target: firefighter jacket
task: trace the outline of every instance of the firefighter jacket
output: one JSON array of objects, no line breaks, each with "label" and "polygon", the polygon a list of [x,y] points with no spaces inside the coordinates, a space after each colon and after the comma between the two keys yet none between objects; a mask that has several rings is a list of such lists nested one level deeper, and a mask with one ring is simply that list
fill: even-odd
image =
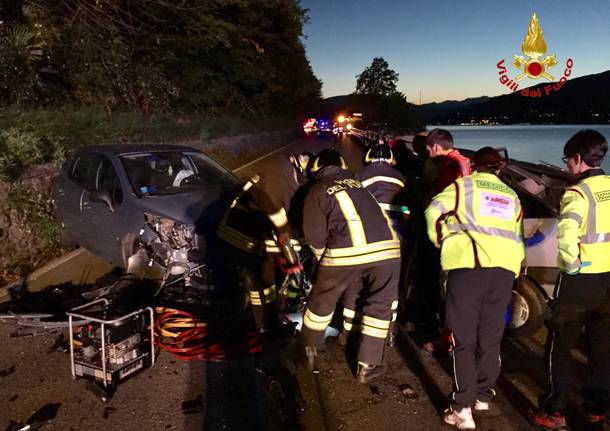
[{"label": "firefighter jacket", "polygon": [[297,251],[300,247],[298,241],[290,239],[291,231],[288,221],[287,215],[292,197],[299,186],[293,175],[293,167],[286,158],[276,158],[267,167],[264,175],[258,176],[258,181],[247,186],[226,212],[221,220],[217,235],[227,243],[249,253],[261,254],[265,251],[270,252],[279,252],[278,242],[290,242]]},{"label": "firefighter jacket", "polygon": [[590,169],[576,185],[567,188],[561,200],[558,228],[559,254],[558,264],[559,268],[567,272],[574,272],[580,269],[580,273],[601,273],[610,271],[610,176],[605,175],[604,171],[600,169]]},{"label": "firefighter jacket", "polygon": [[389,218],[380,208],[376,200],[362,185],[346,171],[334,166],[330,166],[322,169],[317,175],[316,181],[306,197],[304,209],[304,233],[321,266],[349,266],[374,263],[394,259],[400,259],[400,243],[397,235],[391,227]]},{"label": "firefighter jacket", "polygon": [[498,267],[506,269],[518,276],[525,251],[522,230],[522,208],[516,193],[493,174],[476,172],[469,176],[458,179],[434,198],[426,210],[425,215],[430,239],[436,246],[441,248],[441,265],[444,270],[467,268],[481,268]]},{"label": "firefighter jacket", "polygon": [[378,202],[380,207],[391,215],[409,215],[409,210],[405,203],[404,189],[405,185],[404,178],[400,172],[388,164],[383,163],[372,163],[366,166],[361,172],[358,177],[363,186],[373,195]]}]

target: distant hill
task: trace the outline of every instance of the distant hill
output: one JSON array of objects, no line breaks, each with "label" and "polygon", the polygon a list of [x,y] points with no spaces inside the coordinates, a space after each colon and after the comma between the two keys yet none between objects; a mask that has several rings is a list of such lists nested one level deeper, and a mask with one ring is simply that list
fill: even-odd
[{"label": "distant hill", "polygon": [[461,101],[450,101],[420,105],[414,107],[416,111],[427,124],[455,124],[488,121],[504,124],[521,123],[562,123],[595,124],[610,122],[610,70],[602,73],[589,75],[568,80],[559,91],[554,91],[546,97],[544,87],[550,83],[539,84],[529,88],[534,91],[540,89],[542,97],[535,98],[522,96],[520,91],[509,94],[493,97],[484,97],[472,98]]}]

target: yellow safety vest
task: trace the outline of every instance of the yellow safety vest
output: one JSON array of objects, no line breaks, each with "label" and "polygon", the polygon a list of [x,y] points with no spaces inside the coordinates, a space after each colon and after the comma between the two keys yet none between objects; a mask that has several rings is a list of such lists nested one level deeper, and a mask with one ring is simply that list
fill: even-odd
[{"label": "yellow safety vest", "polygon": [[441,248],[441,265],[444,270],[479,267],[483,268],[498,267],[506,269],[518,276],[525,253],[522,230],[522,211],[520,202],[516,193],[493,174],[476,172],[469,176],[458,179],[433,198],[425,213],[429,237],[436,246]]},{"label": "yellow safety vest", "polygon": [[[560,269],[572,272],[580,268],[580,273],[601,273],[610,271],[610,176],[604,175],[596,175],[584,179],[574,186],[567,188],[561,200],[560,219],[558,226],[559,254],[558,263]],[[588,266],[581,267],[581,262]]]}]

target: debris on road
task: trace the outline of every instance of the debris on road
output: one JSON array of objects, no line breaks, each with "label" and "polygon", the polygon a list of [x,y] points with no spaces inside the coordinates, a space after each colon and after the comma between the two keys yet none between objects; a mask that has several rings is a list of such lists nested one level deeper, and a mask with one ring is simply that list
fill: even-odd
[{"label": "debris on road", "polygon": [[408,399],[415,399],[419,398],[419,394],[408,384],[404,383],[399,385],[399,389],[404,396]]},{"label": "debris on road", "polygon": [[10,367],[3,370],[0,370],[0,377],[6,377],[14,372],[16,368],[15,365],[10,366]]}]

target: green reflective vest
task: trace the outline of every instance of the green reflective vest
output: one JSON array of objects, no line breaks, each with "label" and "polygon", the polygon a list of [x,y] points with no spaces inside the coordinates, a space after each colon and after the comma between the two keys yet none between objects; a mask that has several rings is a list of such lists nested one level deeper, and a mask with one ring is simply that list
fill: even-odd
[{"label": "green reflective vest", "polygon": [[436,246],[441,248],[441,265],[444,270],[479,267],[483,268],[498,267],[506,269],[518,276],[525,253],[522,229],[522,211],[520,202],[516,193],[493,174],[476,172],[469,176],[460,178],[434,197],[425,214],[430,239]]},{"label": "green reflective vest", "polygon": [[[595,175],[582,180],[574,186],[567,188],[561,200],[560,215],[558,226],[559,255],[558,262],[559,268],[571,273],[579,269],[581,273],[601,273],[610,271],[610,176],[604,175]],[[587,266],[580,266],[584,262]]]}]

